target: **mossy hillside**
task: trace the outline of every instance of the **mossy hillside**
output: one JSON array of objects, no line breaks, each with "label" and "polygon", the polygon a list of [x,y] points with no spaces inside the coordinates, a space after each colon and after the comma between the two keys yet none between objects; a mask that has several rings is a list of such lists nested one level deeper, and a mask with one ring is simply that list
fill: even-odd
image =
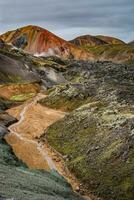
[{"label": "mossy hillside", "polygon": [[[93,107],[90,103],[90,106],[82,107],[74,111],[63,119],[51,126],[47,131],[47,137],[48,141],[54,148],[67,157],[66,162],[70,170],[91,190],[97,195],[106,199],[128,200],[132,200],[134,195],[134,182],[133,169],[134,165],[133,160],[134,152],[133,143],[134,145],[133,130],[134,120],[133,115],[129,116],[130,115],[125,116],[118,112],[117,113],[118,108],[116,106],[115,110],[111,110],[111,108],[107,107]],[[105,115],[109,109],[109,115],[107,116],[111,115],[110,120],[104,119],[103,115]]]},{"label": "mossy hillside", "polygon": [[47,137],[48,142],[58,151],[66,157],[66,162],[70,170],[91,190],[98,196],[107,200],[111,200],[115,199],[120,200],[132,200],[134,195],[133,190],[134,181],[133,170],[133,146],[134,142],[133,137],[134,117],[133,100],[133,89],[134,85],[133,80],[133,66],[131,65],[117,64],[109,62],[85,63],[77,63],[75,62],[68,68],[64,74],[69,83],[61,86],[56,86],[48,92],[48,97],[42,101],[43,105],[47,105],[60,108],[64,108],[64,103],[67,101],[68,106],[72,105],[71,99],[78,103],[73,105],[70,110],[72,112],[63,119],[50,126],[48,130],[45,133],[44,137]]},{"label": "mossy hillside", "polygon": [[54,57],[40,58],[32,56],[28,56],[30,57],[27,57],[27,61],[31,64],[38,68],[39,69],[44,68],[48,68],[50,67],[58,71],[64,71],[65,66],[66,68],[66,63],[60,59],[57,58],[57,59]]},{"label": "mossy hillside", "polygon": [[64,73],[64,75],[68,83],[56,86],[47,91],[48,96],[40,101],[41,105],[46,105],[53,108],[60,109],[67,111],[71,111],[75,109],[84,104],[99,101],[105,104],[116,101],[116,98],[120,102],[123,100],[132,102],[133,97],[133,93],[131,89],[133,86],[133,65],[127,65],[117,64],[110,62],[98,62],[94,63],[84,62],[75,62],[70,64]]},{"label": "mossy hillside", "polygon": [[84,102],[88,102],[87,94],[86,96],[83,92],[72,85],[70,84],[63,84],[65,85],[56,86],[53,88],[47,91],[48,97],[39,101],[42,105],[45,105],[52,108],[61,109],[65,111],[71,111],[83,104]]},{"label": "mossy hillside", "polygon": [[110,60],[117,62],[132,63],[134,63],[134,47],[132,45],[122,44],[114,44],[110,45],[105,45],[92,47],[87,45],[82,47],[84,49],[88,51],[88,52],[92,52],[96,57],[96,59],[101,60],[101,59]]},{"label": "mossy hillside", "polygon": [[16,49],[12,49],[12,47],[8,47],[4,49],[0,49],[0,53],[2,53],[4,55],[10,56],[9,57],[19,61],[23,61],[22,62],[32,66],[35,66],[33,67],[39,69],[44,68],[51,67],[56,70],[60,71],[64,71],[64,67],[65,69],[68,63],[67,61],[60,59],[62,58],[53,57],[55,56],[45,57],[47,58],[43,57],[37,57],[29,54],[19,49],[20,50]]}]

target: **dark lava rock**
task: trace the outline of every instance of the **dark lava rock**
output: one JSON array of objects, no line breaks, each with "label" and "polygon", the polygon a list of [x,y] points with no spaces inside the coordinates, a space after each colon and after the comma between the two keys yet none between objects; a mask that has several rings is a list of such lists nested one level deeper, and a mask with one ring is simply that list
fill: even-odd
[{"label": "dark lava rock", "polygon": [[8,129],[4,126],[1,126],[0,124],[0,141],[5,135],[6,134],[8,133]]},{"label": "dark lava rock", "polygon": [[23,48],[26,44],[27,46],[27,39],[26,35],[22,35],[22,36],[16,39],[13,43],[13,45],[17,47],[18,48]]},{"label": "dark lava rock", "polygon": [[0,139],[2,139],[5,135],[6,133],[7,135],[8,131],[7,127],[16,122],[17,122],[17,119],[12,116],[11,116],[7,113],[3,110],[5,110],[11,106],[12,104],[13,103],[8,100],[2,97],[0,97]]},{"label": "dark lava rock", "polygon": [[35,72],[30,71],[27,69],[26,68],[22,62],[17,60],[18,59],[12,58],[10,57],[1,53],[0,54],[0,83],[9,83],[26,82],[39,82],[40,80],[38,74],[33,73]]},{"label": "dark lava rock", "polygon": [[0,139],[4,138],[5,134],[9,133],[8,132],[8,128],[7,127],[16,122],[17,122],[17,119],[13,117],[6,113],[7,112],[2,111],[1,113],[0,111]]},{"label": "dark lava rock", "polygon": [[5,126],[9,126],[14,123],[17,122],[16,118],[15,118],[7,113],[5,112],[0,112],[0,124],[1,124]]}]

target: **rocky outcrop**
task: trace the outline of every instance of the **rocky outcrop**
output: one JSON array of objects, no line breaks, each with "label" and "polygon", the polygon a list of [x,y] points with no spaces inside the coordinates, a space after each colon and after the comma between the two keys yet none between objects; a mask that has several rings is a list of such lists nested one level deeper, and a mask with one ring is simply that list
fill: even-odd
[{"label": "rocky outcrop", "polygon": [[1,97],[0,98],[0,141],[3,137],[4,139],[5,134],[9,133],[8,132],[8,128],[7,127],[13,123],[15,123],[17,120],[13,117],[7,114],[4,110],[10,107],[12,104],[11,102]]},{"label": "rocky outcrop", "polygon": [[0,139],[1,139],[8,133],[8,129],[4,126],[0,124]]},{"label": "rocky outcrop", "polygon": [[16,122],[16,119],[13,117],[7,114],[6,112],[2,111],[0,113],[0,124],[4,126],[8,126],[7,127]]},{"label": "rocky outcrop", "polygon": [[27,70],[23,63],[14,58],[12,58],[6,55],[3,55],[1,52],[0,57],[0,83],[12,82],[39,82],[39,78],[38,75],[33,72]]},{"label": "rocky outcrop", "polygon": [[53,57],[41,58],[30,55],[15,49],[6,48],[3,50],[1,50],[0,57],[0,82],[1,84],[8,83],[34,83],[38,83],[46,88],[52,87],[53,85],[62,83],[66,82],[65,78],[63,77],[61,73],[64,69],[65,67],[67,62],[59,58]]}]

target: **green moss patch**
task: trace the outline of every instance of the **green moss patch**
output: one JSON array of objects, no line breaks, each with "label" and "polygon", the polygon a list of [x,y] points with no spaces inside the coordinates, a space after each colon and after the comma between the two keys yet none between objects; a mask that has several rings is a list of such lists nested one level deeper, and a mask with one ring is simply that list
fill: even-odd
[{"label": "green moss patch", "polygon": [[12,101],[24,101],[35,96],[37,94],[33,93],[26,93],[22,94],[14,95],[10,98]]}]

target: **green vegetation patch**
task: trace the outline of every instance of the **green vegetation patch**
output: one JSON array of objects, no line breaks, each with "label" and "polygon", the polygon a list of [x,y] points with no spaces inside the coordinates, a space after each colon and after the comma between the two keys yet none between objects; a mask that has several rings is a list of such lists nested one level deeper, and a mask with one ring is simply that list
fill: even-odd
[{"label": "green vegetation patch", "polygon": [[45,105],[52,108],[61,109],[68,112],[72,111],[85,103],[92,102],[96,101],[95,100],[92,96],[89,96],[80,89],[79,89],[72,85],[66,84],[68,85],[59,85],[47,91],[48,96],[46,98],[39,101],[42,105]]},{"label": "green vegetation patch", "polygon": [[10,100],[15,101],[24,101],[35,96],[37,94],[33,93],[25,93],[23,94],[13,95],[10,99]]},{"label": "green vegetation patch", "polygon": [[9,75],[8,76],[9,80],[15,83],[19,83],[23,81],[21,77],[20,76],[16,76],[12,75],[13,76]]}]

